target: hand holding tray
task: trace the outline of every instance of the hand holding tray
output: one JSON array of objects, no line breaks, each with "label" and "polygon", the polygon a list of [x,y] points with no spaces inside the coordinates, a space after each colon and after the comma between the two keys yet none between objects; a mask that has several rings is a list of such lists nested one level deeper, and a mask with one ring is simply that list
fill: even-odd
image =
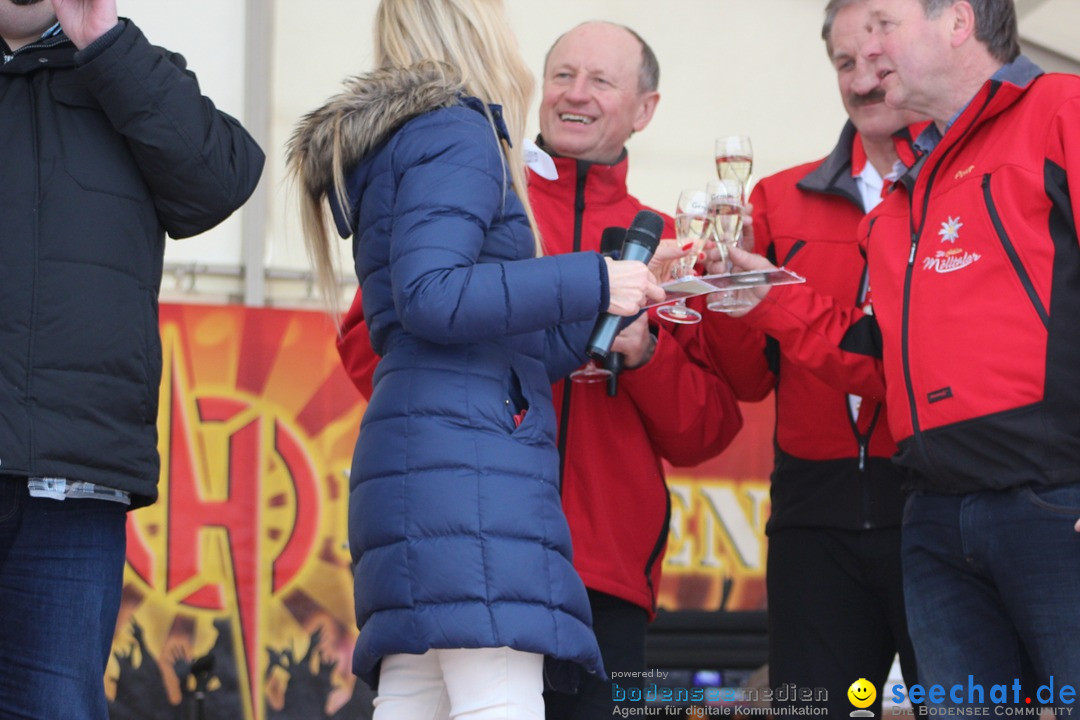
[{"label": "hand holding tray", "polygon": [[765,271],[760,270],[703,276],[694,276],[668,282],[661,285],[667,294],[663,301],[647,305],[646,308],[666,304],[687,298],[723,290],[739,290],[764,285],[779,285],[801,283],[806,279],[783,267]]}]

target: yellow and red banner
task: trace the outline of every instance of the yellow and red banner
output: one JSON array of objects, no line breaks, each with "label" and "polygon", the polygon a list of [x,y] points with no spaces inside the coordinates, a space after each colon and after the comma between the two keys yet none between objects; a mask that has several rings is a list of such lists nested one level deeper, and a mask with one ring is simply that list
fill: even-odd
[{"label": "yellow and red banner", "polygon": [[720,455],[692,469],[667,467],[667,477],[672,506],[671,524],[658,601],[660,606],[669,610],[700,610],[733,611],[764,610],[766,606],[765,585],[766,538],[765,527],[771,508],[768,480],[772,465],[774,412],[771,396],[766,402],[742,406],[744,426],[732,444]]},{"label": "yellow and red banner", "polygon": [[[334,327],[324,313],[224,306],[162,305],[160,319],[164,353],[157,441],[162,460],[158,503],[130,514],[124,596],[106,682],[113,720],[180,717],[265,719],[357,717],[370,698],[367,690],[349,671],[355,635],[347,525],[348,476],[354,443],[365,404],[341,368],[334,344]],[[697,469],[670,471],[673,515],[660,602],[668,609],[756,610],[764,607],[765,522],[769,511],[767,477],[771,459],[772,409],[766,404],[747,408],[747,427],[729,451]]]}]

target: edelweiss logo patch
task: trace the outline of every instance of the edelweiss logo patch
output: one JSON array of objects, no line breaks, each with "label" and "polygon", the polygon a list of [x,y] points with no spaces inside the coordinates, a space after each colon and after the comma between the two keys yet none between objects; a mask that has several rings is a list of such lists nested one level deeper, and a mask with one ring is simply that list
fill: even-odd
[{"label": "edelweiss logo patch", "polygon": [[[923,269],[943,273],[953,272],[967,267],[980,259],[982,255],[965,251],[961,248],[954,247],[947,250],[938,250],[933,257],[928,257],[923,260]],[[959,230],[964,226],[959,217],[950,217],[943,223],[938,233],[941,238],[941,242],[955,244],[959,238]]]},{"label": "edelweiss logo patch", "polygon": [[963,227],[963,223],[957,218],[950,217],[947,221],[942,223],[942,226],[938,233],[942,239],[942,243],[947,242],[955,244],[959,237],[959,230]]}]

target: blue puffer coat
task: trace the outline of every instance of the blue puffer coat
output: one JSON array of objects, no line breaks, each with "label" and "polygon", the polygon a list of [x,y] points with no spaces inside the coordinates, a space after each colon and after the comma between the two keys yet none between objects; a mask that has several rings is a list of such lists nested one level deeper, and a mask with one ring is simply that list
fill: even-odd
[{"label": "blue puffer coat", "polygon": [[482,104],[430,65],[420,69],[380,71],[352,80],[351,89],[308,117],[295,138],[317,156],[338,121],[351,141],[345,152],[350,218],[337,217],[343,236],[354,235],[354,255],[373,346],[382,357],[353,458],[349,524],[359,636],[354,653],[354,672],[374,686],[381,658],[392,653],[421,653],[432,648],[508,647],[547,655],[548,680],[563,686],[579,666],[590,672],[603,672],[585,591],[571,564],[570,536],[560,503],[551,382],[582,363],[587,336],[600,308],[607,305],[606,269],[595,252],[534,259],[534,242],[520,200],[506,184],[502,154]]}]

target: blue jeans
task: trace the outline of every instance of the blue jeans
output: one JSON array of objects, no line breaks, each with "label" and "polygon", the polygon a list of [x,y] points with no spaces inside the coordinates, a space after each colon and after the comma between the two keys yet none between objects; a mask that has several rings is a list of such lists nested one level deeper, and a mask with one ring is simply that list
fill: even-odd
[{"label": "blue jeans", "polygon": [[104,688],[104,675],[119,609],[126,545],[125,524],[126,506],[109,501],[85,499],[58,500],[29,497],[26,479],[0,474],[0,717],[51,720],[107,720],[108,714]]},{"label": "blue jeans", "polygon": [[[1064,684],[1080,685],[1080,534],[1073,529],[1080,512],[1080,483],[1049,487],[1026,487],[1008,491],[990,491],[959,495],[914,494],[907,502],[902,534],[904,590],[909,630],[916,652],[920,685],[964,686],[964,706],[968,704],[968,675],[986,690],[982,704],[992,705],[989,694],[992,684],[1008,684],[1010,704],[1014,680],[1028,681],[1018,700],[1021,705],[1034,686],[1054,680],[1055,692]],[[947,695],[941,706],[955,705]]]}]

